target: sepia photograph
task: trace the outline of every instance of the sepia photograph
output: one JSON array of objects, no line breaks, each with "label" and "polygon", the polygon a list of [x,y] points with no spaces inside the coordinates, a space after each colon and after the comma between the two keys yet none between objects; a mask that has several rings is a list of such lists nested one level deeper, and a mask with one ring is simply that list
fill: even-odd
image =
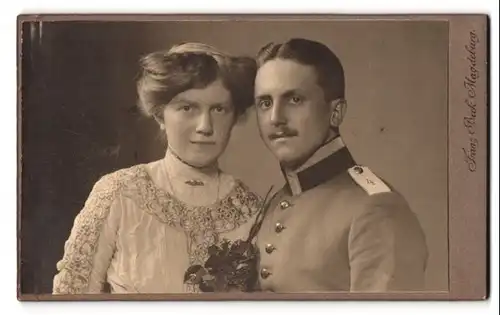
[{"label": "sepia photograph", "polygon": [[18,25],[18,300],[173,299],[482,299],[487,299],[487,20],[486,16],[322,16],[140,15],[134,16],[20,15]]}]

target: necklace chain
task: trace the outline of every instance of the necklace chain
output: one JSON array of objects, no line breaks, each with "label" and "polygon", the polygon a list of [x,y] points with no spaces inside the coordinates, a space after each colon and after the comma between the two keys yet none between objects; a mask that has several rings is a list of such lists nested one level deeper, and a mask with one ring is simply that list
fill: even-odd
[{"label": "necklace chain", "polygon": [[[166,163],[163,163],[164,165],[165,170],[164,171],[166,175],[172,194],[178,199],[181,200],[178,195],[179,194],[176,194],[173,183],[170,176],[170,171]],[[217,170],[217,187],[216,194],[215,198],[214,203],[217,203],[220,199],[220,183],[221,181],[220,170]]]}]

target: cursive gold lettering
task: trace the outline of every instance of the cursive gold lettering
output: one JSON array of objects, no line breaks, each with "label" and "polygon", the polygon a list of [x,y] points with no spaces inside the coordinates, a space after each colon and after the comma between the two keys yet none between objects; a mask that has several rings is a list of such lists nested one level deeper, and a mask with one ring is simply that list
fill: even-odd
[{"label": "cursive gold lettering", "polygon": [[465,49],[468,54],[467,59],[469,63],[468,72],[464,78],[464,86],[467,96],[464,102],[467,106],[468,114],[463,117],[463,124],[466,129],[469,136],[468,147],[466,148],[462,148],[464,155],[464,160],[467,165],[470,172],[475,172],[477,167],[476,160],[478,145],[478,140],[475,136],[476,132],[476,119],[477,115],[476,102],[477,92],[476,94],[477,82],[480,77],[477,67],[477,44],[479,43],[479,39],[475,31],[471,31],[469,34],[469,43],[465,45]]}]

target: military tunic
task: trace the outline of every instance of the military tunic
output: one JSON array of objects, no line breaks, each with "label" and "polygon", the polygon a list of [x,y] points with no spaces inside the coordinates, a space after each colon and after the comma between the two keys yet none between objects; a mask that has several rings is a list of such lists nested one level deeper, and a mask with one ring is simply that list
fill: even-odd
[{"label": "military tunic", "polygon": [[340,291],[363,292],[382,292],[424,289],[424,276],[428,254],[425,237],[418,220],[403,197],[364,166],[357,166],[340,136],[322,148],[300,169],[294,172],[283,170],[287,184],[273,196],[257,239],[257,244],[261,252],[259,285],[261,290],[275,292],[323,292]]}]

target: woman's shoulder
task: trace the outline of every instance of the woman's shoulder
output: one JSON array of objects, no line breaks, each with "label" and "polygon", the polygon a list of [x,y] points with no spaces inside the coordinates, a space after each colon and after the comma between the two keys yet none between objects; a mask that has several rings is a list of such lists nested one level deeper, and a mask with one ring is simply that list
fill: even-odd
[{"label": "woman's shoulder", "polygon": [[261,199],[260,195],[250,188],[250,187],[246,182],[239,178],[235,177],[231,175],[227,175],[231,177],[233,184],[234,190],[238,192],[240,194],[247,195],[260,200]]},{"label": "woman's shoulder", "polygon": [[262,200],[261,196],[250,188],[243,180],[232,175],[226,173],[222,173],[222,177],[227,184],[231,187],[226,197],[226,203],[240,208],[245,212],[251,215],[255,214],[259,210],[261,206]]},{"label": "woman's shoulder", "polygon": [[234,191],[238,191],[239,193],[250,194],[254,195],[258,197],[258,195],[253,191],[251,189],[245,182],[245,181],[240,178],[233,175],[224,171],[220,171],[221,184],[231,193],[234,193]]},{"label": "woman's shoulder", "polygon": [[94,193],[113,195],[124,191],[137,186],[138,183],[146,180],[147,178],[145,170],[145,164],[139,164],[131,166],[112,171],[101,176],[95,183],[91,191]]}]

